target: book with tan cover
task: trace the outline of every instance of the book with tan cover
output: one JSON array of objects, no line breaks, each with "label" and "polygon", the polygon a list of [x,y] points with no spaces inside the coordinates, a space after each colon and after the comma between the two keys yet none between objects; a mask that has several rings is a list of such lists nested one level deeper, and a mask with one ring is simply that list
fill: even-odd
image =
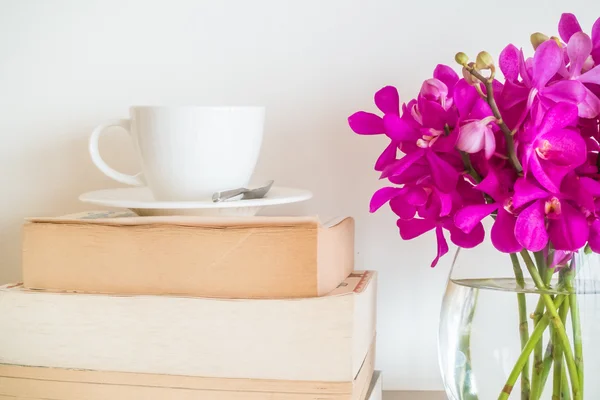
[{"label": "book with tan cover", "polygon": [[374,340],[376,323],[376,273],[372,271],[358,271],[353,273],[330,294],[320,297],[285,299],[223,299],[173,296],[141,295],[85,294],[28,290],[19,285],[0,286],[0,363],[16,365],[103,371],[182,375],[200,377],[303,381],[351,382],[357,375]]},{"label": "book with tan cover", "polygon": [[139,217],[127,212],[89,212],[57,218],[32,218],[24,225],[23,240],[23,282],[26,288],[96,293],[140,294],[166,294],[234,298],[286,298],[320,296],[330,292],[352,272],[354,265],[354,222],[350,217],[322,223],[315,217],[247,217],[239,218],[183,217]]}]

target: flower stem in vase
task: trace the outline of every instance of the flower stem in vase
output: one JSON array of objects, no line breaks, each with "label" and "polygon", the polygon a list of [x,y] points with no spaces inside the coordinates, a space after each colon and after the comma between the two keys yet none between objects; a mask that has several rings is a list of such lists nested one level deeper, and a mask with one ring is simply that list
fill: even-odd
[{"label": "flower stem in vase", "polygon": [[[553,358],[554,363],[553,380],[553,393],[552,400],[561,400],[561,394],[565,391],[563,386],[563,350],[559,340],[557,331],[553,328],[553,343],[555,343]],[[565,324],[569,307],[569,298],[567,297],[559,309],[560,318],[563,324]]]},{"label": "flower stem in vase", "polygon": [[[523,293],[517,293],[517,297],[519,313],[519,330],[522,350],[524,349],[529,339],[529,331],[527,309],[525,294]],[[528,356],[521,375],[521,400],[530,400],[529,358]],[[516,254],[509,254],[512,262],[517,284],[523,289],[525,286],[525,282],[522,270],[518,258]]]},{"label": "flower stem in vase", "polygon": [[[543,334],[550,324],[551,315],[548,311],[540,320],[539,322],[532,332],[528,341],[516,362],[498,398],[498,400],[506,400],[508,399],[517,380],[521,374],[525,365],[528,361],[530,355],[538,341],[542,338]],[[566,297],[565,295],[557,295],[553,303],[554,308],[558,307],[562,304]]]},{"label": "flower stem in vase", "polygon": [[556,331],[558,340],[554,345],[560,344],[564,353],[565,359],[568,369],[572,387],[573,397],[574,400],[581,400],[580,383],[575,363],[572,349],[563,323],[562,322],[557,309],[550,295],[543,293],[547,288],[532,260],[527,250],[522,250],[521,255],[538,289],[542,291],[541,295],[548,311],[545,315],[549,315],[550,322]]},{"label": "flower stem in vase", "polygon": [[[540,340],[535,347],[534,352],[532,374],[532,379],[531,398],[536,400],[541,396],[549,371],[552,361],[552,355],[554,348],[552,341],[549,342],[546,352],[546,355],[543,359],[543,340]],[[544,277],[544,284],[548,285],[553,275],[554,270],[547,268],[547,263],[542,251],[534,253],[536,264],[540,275]],[[545,311],[544,299],[540,296],[534,312],[532,316],[535,328]]]},{"label": "flower stem in vase", "polygon": [[565,285],[567,289],[571,294],[569,296],[569,301],[571,316],[571,320],[573,332],[573,338],[575,358],[575,364],[576,364],[579,377],[580,389],[583,397],[584,384],[583,355],[581,324],[578,300],[572,283],[575,272],[573,262],[570,267],[565,272]]}]

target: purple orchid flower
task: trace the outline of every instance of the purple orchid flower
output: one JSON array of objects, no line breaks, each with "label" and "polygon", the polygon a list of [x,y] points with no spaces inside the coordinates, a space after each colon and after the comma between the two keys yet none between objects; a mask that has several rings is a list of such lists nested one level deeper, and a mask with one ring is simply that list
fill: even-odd
[{"label": "purple orchid flower", "polygon": [[524,178],[519,178],[515,184],[515,192],[513,196],[513,208],[521,210],[518,215],[515,230],[515,236],[518,242],[526,249],[532,251],[542,251],[550,240],[556,250],[563,250],[574,251],[584,246],[588,238],[590,231],[586,217],[568,195],[561,193],[550,193],[542,188]]},{"label": "purple orchid flower", "polygon": [[578,131],[574,129],[578,120],[578,110],[575,105],[568,103],[557,103],[546,112],[540,125],[527,129],[523,138],[529,137],[528,143],[524,147],[523,163],[526,177],[530,172],[544,188],[552,192],[558,193],[563,178],[568,173],[584,163],[587,157],[585,142]]},{"label": "purple orchid flower", "polygon": [[[467,234],[456,226],[451,215],[451,211],[460,205],[454,204],[449,209],[447,199],[443,199],[444,195],[442,192],[433,192],[427,203],[419,208],[418,212],[420,218],[414,218],[410,220],[398,219],[397,224],[401,237],[405,240],[409,240],[435,229],[437,244],[437,252],[436,256],[432,262],[431,267],[435,267],[441,257],[447,253],[449,249],[444,233],[444,229],[450,233],[450,240],[456,245],[465,248],[471,248],[477,246],[483,241],[485,234],[483,226],[481,223],[475,225],[469,234]],[[465,197],[460,194],[452,197],[460,201]],[[462,187],[466,190],[471,190],[471,187]]]},{"label": "purple orchid flower", "polygon": [[456,147],[460,150],[472,154],[484,150],[485,158],[490,159],[494,154],[496,147],[496,138],[493,130],[499,129],[493,124],[496,120],[488,103],[481,98],[473,86],[469,84],[466,80],[463,79],[456,84],[454,100],[458,110],[460,125]]},{"label": "purple orchid flower", "polygon": [[[568,43],[573,35],[579,32],[583,32],[583,31],[575,15],[570,13],[563,13],[559,22],[558,30],[561,38],[565,43]],[[598,18],[593,25],[591,33],[591,37],[592,47],[591,56],[595,64],[600,64],[600,18]]]},{"label": "purple orchid flower", "polygon": [[494,201],[486,204],[467,205],[456,213],[454,220],[456,226],[468,234],[486,217],[495,212],[497,213],[496,218],[491,230],[491,241],[495,248],[504,253],[515,253],[521,251],[523,247],[515,238],[515,227],[517,219],[512,204],[512,198],[507,186],[506,179],[502,180],[494,170],[490,170],[489,174],[474,188],[489,195]]},{"label": "purple orchid flower", "polygon": [[560,74],[567,79],[573,80],[577,80],[583,83],[586,91],[586,95],[583,101],[578,104],[579,114],[582,118],[594,118],[600,114],[600,98],[585,84],[600,84],[600,65],[593,66],[594,63],[591,57],[592,47],[592,42],[588,35],[582,32],[574,32],[568,41],[566,52],[569,60],[569,66],[561,68]]},{"label": "purple orchid flower", "polygon": [[[508,78],[501,96],[503,108],[508,110],[519,105],[520,116],[514,127],[510,127],[515,130],[521,126],[532,109],[542,108],[536,111],[538,115],[543,115],[543,111],[559,102],[567,102],[577,105],[585,100],[587,90],[579,80],[552,80],[564,65],[564,60],[562,50],[554,40],[548,40],[538,46],[532,60],[528,63],[524,59],[522,50],[516,53],[516,48],[510,45],[505,48],[500,59],[500,67],[502,71],[507,71],[512,78]],[[513,80],[518,69],[522,82]]]},{"label": "purple orchid flower", "polygon": [[[384,113],[383,118],[373,113],[362,111],[356,112],[348,118],[348,122],[351,128],[355,133],[363,135],[374,135],[385,134],[384,122],[383,122],[385,115],[394,115],[398,116],[400,113],[399,97],[397,89],[392,86],[386,86],[381,89],[375,94],[374,99],[376,105],[380,111]],[[396,159],[399,142],[392,138],[390,143],[378,159],[375,165],[375,170],[382,171],[388,164]]]},{"label": "purple orchid flower", "polygon": [[375,192],[371,200],[370,211],[375,212],[382,206],[389,202],[391,209],[399,218],[397,222],[402,239],[409,240],[435,229],[437,241],[437,254],[431,265],[433,267],[437,265],[439,258],[448,252],[448,246],[444,233],[444,229],[450,233],[450,239],[454,244],[466,248],[477,246],[484,238],[484,229],[481,223],[475,224],[468,234],[459,229],[453,222],[453,213],[465,200],[480,203],[482,200],[481,196],[474,195],[472,187],[463,181],[458,186],[456,191],[452,194],[443,193],[433,185],[432,180],[427,178],[419,184],[407,185],[401,188],[397,187],[384,187]]},{"label": "purple orchid flower", "polygon": [[412,175],[415,169],[421,172],[424,164],[428,172],[424,173],[431,176],[436,187],[446,194],[453,191],[458,181],[459,173],[453,166],[452,161],[447,159],[440,153],[453,153],[456,137],[447,135],[447,130],[451,129],[456,123],[457,118],[456,109],[451,107],[453,100],[450,96],[458,79],[458,75],[447,67],[439,65],[433,75],[440,77],[429,81],[423,86],[418,100],[409,102],[406,111],[401,115],[386,115],[383,120],[385,129],[389,137],[398,142],[406,155],[402,158],[387,165],[382,172],[381,178],[388,178],[393,179],[397,182],[406,183],[400,177],[404,175]]}]

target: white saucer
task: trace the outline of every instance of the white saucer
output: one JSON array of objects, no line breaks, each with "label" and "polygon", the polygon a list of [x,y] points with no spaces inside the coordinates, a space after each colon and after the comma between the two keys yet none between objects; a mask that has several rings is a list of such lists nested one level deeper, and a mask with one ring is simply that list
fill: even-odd
[{"label": "white saucer", "polygon": [[148,187],[140,187],[109,189],[84,193],[78,198],[83,202],[106,207],[128,208],[140,216],[192,215],[211,216],[253,216],[263,207],[276,205],[287,204],[309,200],[313,194],[307,190],[274,186],[263,199],[233,200],[215,203],[210,200],[198,201],[156,201]]}]

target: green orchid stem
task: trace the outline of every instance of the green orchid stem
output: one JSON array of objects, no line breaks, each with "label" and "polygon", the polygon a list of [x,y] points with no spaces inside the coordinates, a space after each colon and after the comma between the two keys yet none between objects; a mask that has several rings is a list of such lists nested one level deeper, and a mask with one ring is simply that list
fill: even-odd
[{"label": "green orchid stem", "polygon": [[[553,391],[552,400],[561,400],[561,396],[564,391],[563,384],[563,376],[564,372],[563,368],[563,349],[559,342],[557,331],[555,328],[553,331],[553,342],[556,343],[553,356],[554,363],[553,378]],[[559,309],[559,315],[563,325],[566,323],[567,315],[569,308],[569,298],[567,297]]]},{"label": "green orchid stem", "polygon": [[[519,330],[522,350],[524,349],[529,339],[529,331],[527,309],[525,294],[523,293],[517,293],[517,297],[519,314]],[[521,374],[521,400],[530,400],[530,390],[529,367],[529,357],[528,357]],[[517,255],[513,253],[510,255],[517,284],[523,289],[525,288],[525,282],[522,269]]]},{"label": "green orchid stem", "polygon": [[[543,342],[541,339],[536,345],[534,352],[531,385],[531,399],[536,400],[541,396],[549,371],[550,366],[552,362],[552,356],[543,358]],[[547,286],[551,280],[554,270],[547,267],[547,263],[544,255],[542,251],[534,253],[538,271],[544,278],[544,284]],[[545,311],[544,300],[540,297],[534,312],[532,316],[535,328]],[[553,348],[552,343],[549,343],[549,350],[545,352],[552,354]]]},{"label": "green orchid stem", "polygon": [[481,182],[482,179],[478,172],[475,170],[472,164],[470,159],[469,154],[463,151],[460,151],[461,158],[464,166],[465,166],[466,171],[475,181],[477,183]]},{"label": "green orchid stem", "polygon": [[543,299],[548,312],[544,315],[550,314],[549,318],[552,325],[557,332],[558,340],[555,344],[555,347],[559,342],[562,347],[572,386],[573,400],[582,400],[580,389],[580,383],[576,365],[574,359],[573,353],[564,325],[561,320],[556,307],[551,296],[542,292],[548,289],[547,288],[527,250],[522,250],[520,253],[537,288],[542,291],[541,295]]},{"label": "green orchid stem", "polygon": [[578,301],[572,282],[575,274],[573,266],[572,264],[565,272],[565,285],[567,289],[571,294],[569,296],[569,301],[571,316],[571,321],[573,333],[573,338],[575,358],[575,363],[577,368],[579,379],[581,393],[583,399],[584,383],[584,372],[583,355],[582,336],[580,315]]},{"label": "green orchid stem", "polygon": [[[508,399],[517,380],[521,374],[525,365],[527,364],[530,355],[538,341],[540,341],[545,331],[548,327],[550,322],[551,314],[548,312],[542,317],[537,325],[532,332],[528,341],[523,349],[512,370],[498,399],[499,400],[506,400]],[[558,295],[553,303],[553,307],[559,307],[565,299],[565,295]]]},{"label": "green orchid stem", "polygon": [[537,400],[540,398],[542,389],[545,387],[550,370],[554,359],[553,354],[554,356],[554,344],[552,340],[550,340],[547,347],[546,352],[543,359],[541,376],[539,384],[540,391],[534,395],[532,395],[531,400]]},{"label": "green orchid stem", "polygon": [[513,166],[519,175],[521,175],[523,171],[521,164],[516,154],[513,135],[510,129],[503,120],[501,114],[494,98],[493,77],[487,78],[482,75],[472,66],[465,66],[466,70],[472,75],[483,83],[486,89],[486,94],[485,98],[491,109],[495,118],[497,119],[496,123],[501,129],[505,138],[507,148],[508,156]]}]

